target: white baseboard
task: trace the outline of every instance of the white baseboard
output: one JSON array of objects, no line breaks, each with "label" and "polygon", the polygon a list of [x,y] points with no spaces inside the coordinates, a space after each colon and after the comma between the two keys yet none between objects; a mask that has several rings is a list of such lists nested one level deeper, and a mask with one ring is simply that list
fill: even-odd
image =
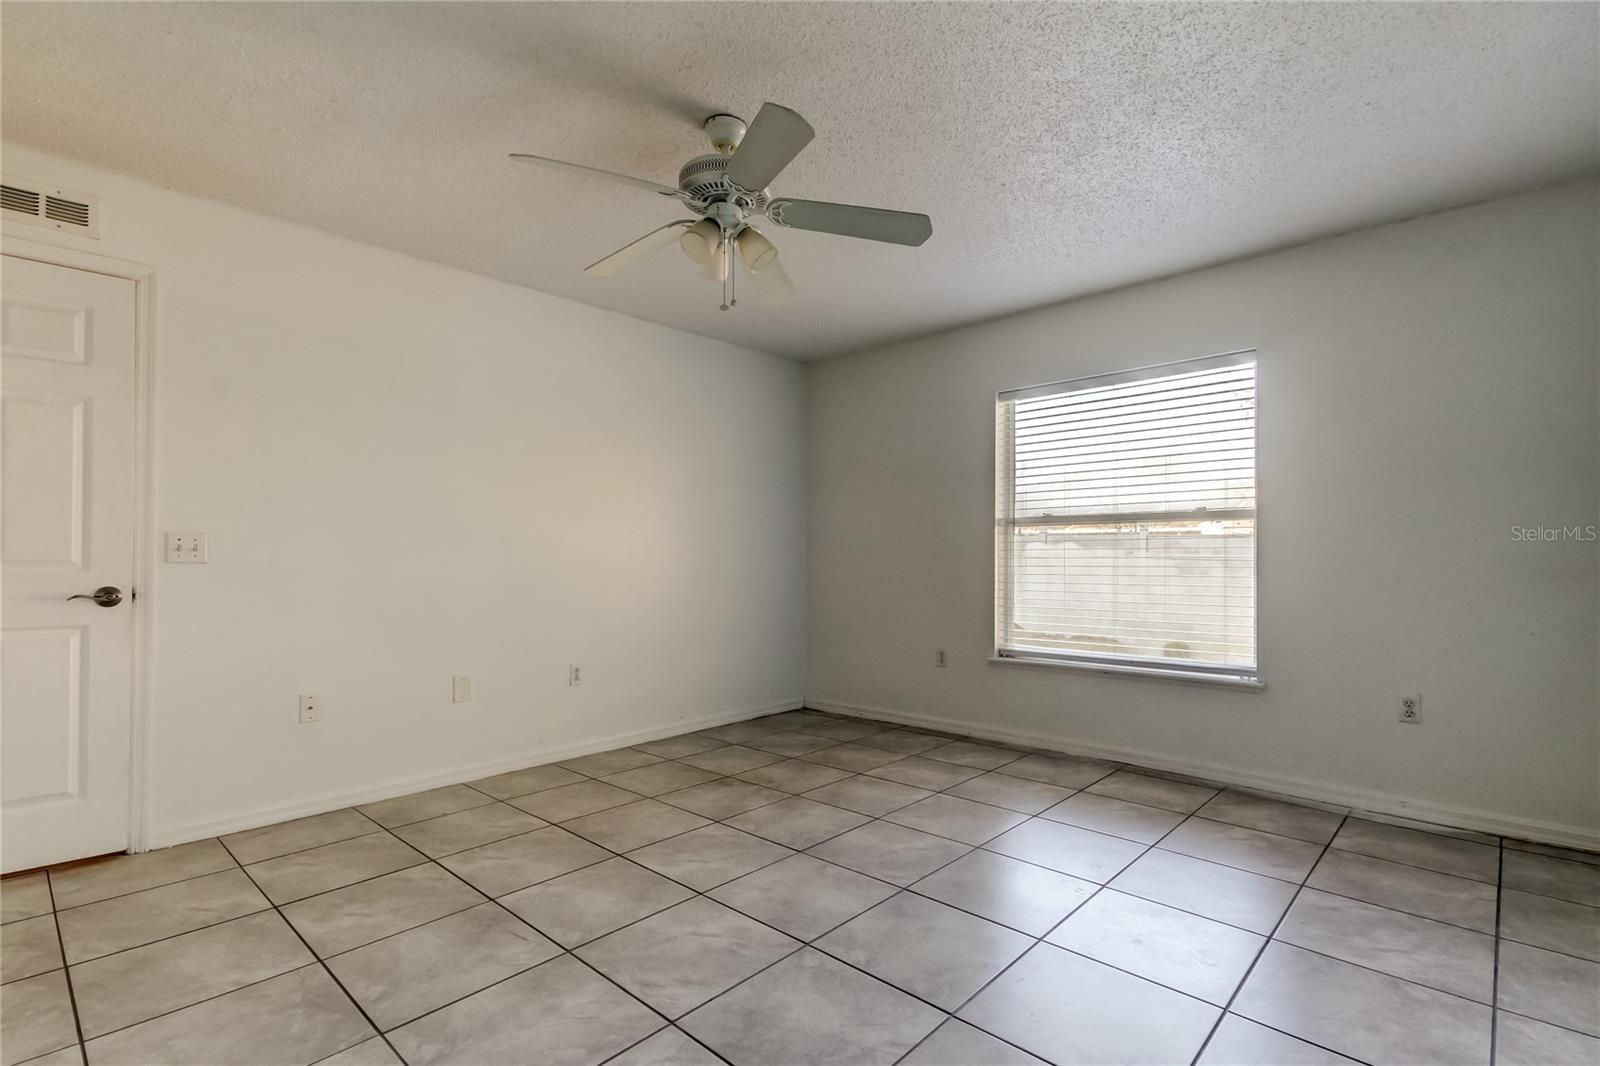
[{"label": "white baseboard", "polygon": [[458,767],[435,774],[401,780],[247,814],[153,830],[140,850],[150,850],[237,832],[443,786],[484,778],[495,774],[553,762],[800,708],[804,701],[797,697],[777,703],[669,724],[474,765]]},{"label": "white baseboard", "polygon": [[1110,760],[1193,777],[1281,797],[1348,809],[1355,813],[1399,817],[1433,825],[1591,851],[1600,851],[1600,832],[1582,826],[1526,819],[1468,808],[1456,807],[1308,780],[1244,770],[1218,764],[1178,758],[1147,751],[1091,744],[1065,737],[1043,735],[879,707],[812,698],[807,700],[807,707],[847,716],[875,719],[1019,745]]}]

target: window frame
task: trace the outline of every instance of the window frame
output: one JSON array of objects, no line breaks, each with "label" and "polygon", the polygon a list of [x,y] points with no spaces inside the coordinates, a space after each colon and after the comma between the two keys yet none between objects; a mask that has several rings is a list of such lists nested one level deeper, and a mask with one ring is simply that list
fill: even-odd
[{"label": "window frame", "polygon": [[[996,584],[991,630],[994,639],[990,663],[1087,670],[1102,675],[1221,685],[1251,690],[1262,690],[1261,601],[1262,480],[1259,459],[1259,403],[1262,366],[1257,348],[1244,348],[1217,354],[995,391],[995,505],[994,576]],[[1104,653],[1007,648],[999,642],[1002,627],[1011,619],[1015,553],[1002,547],[1016,525],[1041,524],[1042,520],[1015,519],[1015,456],[1014,429],[1005,422],[1010,402],[1100,386],[1118,385],[1193,370],[1235,365],[1248,362],[1255,363],[1253,458],[1255,462],[1255,503],[1250,513],[1254,523],[1251,563],[1254,586],[1253,635],[1256,662],[1253,668],[1175,660],[1169,665],[1155,658]],[[1150,512],[1146,516],[1150,521],[1192,517],[1198,512]],[[1239,511],[1206,511],[1208,518],[1243,514]],[[1139,513],[1127,512],[1113,516],[1122,519],[1137,518]]]}]

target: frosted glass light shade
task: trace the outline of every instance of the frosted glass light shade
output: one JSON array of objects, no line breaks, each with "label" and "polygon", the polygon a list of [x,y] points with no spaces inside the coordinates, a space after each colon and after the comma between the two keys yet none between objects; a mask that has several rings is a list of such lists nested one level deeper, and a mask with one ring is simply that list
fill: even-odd
[{"label": "frosted glass light shade", "polygon": [[776,259],[777,248],[762,234],[752,227],[748,226],[738,234],[736,239],[741,257],[750,273],[756,273]]},{"label": "frosted glass light shade", "polygon": [[710,219],[703,219],[686,229],[679,238],[680,246],[686,256],[696,263],[703,264],[709,261],[717,249],[721,239],[721,230],[717,223]]}]

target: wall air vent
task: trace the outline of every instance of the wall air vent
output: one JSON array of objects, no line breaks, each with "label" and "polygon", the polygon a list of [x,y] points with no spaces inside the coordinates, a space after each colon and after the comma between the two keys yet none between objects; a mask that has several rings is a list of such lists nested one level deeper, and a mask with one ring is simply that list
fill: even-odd
[{"label": "wall air vent", "polygon": [[39,216],[43,198],[36,192],[4,183],[0,188],[0,203],[6,211],[17,211],[33,216]]},{"label": "wall air vent", "polygon": [[16,178],[6,175],[0,182],[0,214],[4,219],[38,225],[95,239],[99,239],[99,198]]}]

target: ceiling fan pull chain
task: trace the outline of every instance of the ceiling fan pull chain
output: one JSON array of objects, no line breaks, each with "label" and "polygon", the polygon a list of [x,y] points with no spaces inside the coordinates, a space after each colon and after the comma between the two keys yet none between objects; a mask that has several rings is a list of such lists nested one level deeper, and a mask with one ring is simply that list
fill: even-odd
[{"label": "ceiling fan pull chain", "polygon": [[737,280],[735,248],[733,240],[729,239],[725,242],[727,261],[727,272],[729,280],[730,294],[729,307],[737,307]]}]

